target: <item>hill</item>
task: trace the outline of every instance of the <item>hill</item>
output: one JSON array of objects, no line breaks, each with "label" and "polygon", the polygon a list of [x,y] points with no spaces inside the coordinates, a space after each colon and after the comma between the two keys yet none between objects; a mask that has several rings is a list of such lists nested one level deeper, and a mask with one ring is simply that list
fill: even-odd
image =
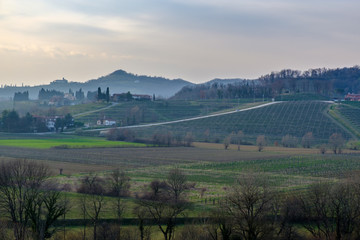
[{"label": "hill", "polygon": [[183,87],[189,85],[193,84],[181,79],[176,79],[172,80],[165,78],[131,74],[121,70],[117,70],[111,74],[90,80],[84,83],[76,82],[71,82],[65,79],[60,80],[56,80],[46,85],[16,87],[14,86],[7,86],[3,88],[0,88],[0,94],[1,98],[12,98],[15,92],[20,92],[29,91],[29,97],[32,99],[36,99],[41,88],[52,90],[53,89],[59,91],[68,92],[70,88],[75,92],[81,88],[86,94],[89,91],[96,91],[99,86],[103,89],[110,88],[110,93],[121,93],[129,91],[132,93],[154,95],[167,98],[173,95]]},{"label": "hill", "polygon": [[209,82],[190,86],[186,86],[177,93],[173,98],[178,100],[183,99],[225,99],[248,98],[252,97],[257,98],[271,98],[295,100],[309,100],[308,96],[312,95],[310,100],[321,99],[343,98],[346,93],[360,93],[360,67],[356,66],[348,68],[326,69],[325,68],[311,69],[303,72],[298,70],[284,69],[279,72],[275,72],[262,76],[254,80],[228,79],[215,79]]},{"label": "hill", "polygon": [[350,139],[354,136],[327,114],[330,103],[318,101],[292,101],[290,102],[284,102],[257,109],[220,116],[167,125],[147,128],[143,128],[139,129],[137,134],[144,135],[149,134],[150,136],[155,132],[165,132],[170,131],[175,135],[183,135],[190,131],[196,141],[205,141],[205,139],[216,142],[222,142],[224,138],[233,132],[243,131],[245,135],[245,141],[254,142],[257,136],[264,135],[273,143],[274,141],[281,142],[282,137],[288,134],[296,138],[300,145],[301,138],[307,133],[311,132],[317,142],[326,142],[333,133],[341,133],[345,139]]}]

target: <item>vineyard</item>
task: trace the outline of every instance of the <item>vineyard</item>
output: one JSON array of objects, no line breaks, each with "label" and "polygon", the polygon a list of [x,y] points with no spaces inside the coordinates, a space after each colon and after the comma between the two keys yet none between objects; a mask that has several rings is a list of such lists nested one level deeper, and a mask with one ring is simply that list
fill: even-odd
[{"label": "vineyard", "polygon": [[337,109],[342,116],[354,127],[360,132],[360,103],[356,102],[347,102],[346,104],[342,104],[337,107]]},{"label": "vineyard", "polygon": [[151,134],[151,132],[164,131],[170,131],[175,135],[191,131],[196,140],[204,141],[204,134],[206,131],[210,132],[210,138],[214,141],[221,140],[232,132],[243,131],[248,141],[253,141],[259,135],[264,135],[269,139],[275,141],[280,141],[282,137],[288,134],[298,138],[299,140],[308,132],[312,132],[315,139],[321,142],[327,141],[332,133],[341,133],[345,139],[350,139],[351,135],[332,119],[328,116],[327,111],[329,103],[317,101],[295,101],[291,102],[284,102],[253,110],[226,115],[173,124],[161,127],[154,127],[150,129],[140,129],[137,134]]},{"label": "vineyard", "polygon": [[236,100],[217,101],[213,100],[195,101],[163,101],[161,100],[153,102],[147,101],[142,101],[124,102],[110,108],[77,117],[75,120],[86,123],[95,124],[97,120],[106,118],[109,119],[116,120],[119,126],[133,125],[143,123],[150,123],[168,121],[204,115],[214,112],[220,111],[237,107],[241,104],[242,105],[253,101],[253,99],[249,100],[245,98],[240,101]]}]

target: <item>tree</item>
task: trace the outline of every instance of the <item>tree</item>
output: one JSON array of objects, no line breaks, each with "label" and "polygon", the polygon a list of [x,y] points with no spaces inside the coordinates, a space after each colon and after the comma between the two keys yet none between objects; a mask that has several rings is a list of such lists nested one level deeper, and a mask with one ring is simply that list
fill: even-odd
[{"label": "tree", "polygon": [[193,140],[193,136],[191,132],[187,132],[184,138],[185,144],[185,146],[189,147],[192,146]]},{"label": "tree", "polygon": [[106,92],[106,96],[105,97],[107,103],[108,101],[109,103],[110,99],[109,86],[108,88],[107,86]]},{"label": "tree", "polygon": [[98,87],[97,94],[97,100],[101,100],[102,98],[102,94],[101,89],[102,88]]},{"label": "tree", "polygon": [[236,184],[231,189],[227,195],[226,200],[227,203],[226,208],[227,213],[234,220],[234,228],[237,234],[241,236],[241,239],[249,240],[266,239],[272,239],[274,232],[275,215],[273,211],[275,199],[273,191],[267,186],[266,182],[259,178],[254,176],[249,177],[244,179],[238,180]]},{"label": "tree", "polygon": [[261,152],[264,148],[266,145],[266,140],[264,135],[261,135],[257,137],[256,143],[258,147],[258,151]]},{"label": "tree", "polygon": [[285,147],[296,147],[298,143],[298,142],[297,138],[288,134],[282,138],[282,145]]},{"label": "tree", "polygon": [[313,135],[312,132],[309,132],[305,134],[302,138],[301,144],[303,147],[304,148],[310,148],[312,145],[314,141]]},{"label": "tree", "polygon": [[300,200],[299,202],[301,211],[299,211],[303,227],[312,234],[315,238],[322,239],[346,239],[351,239],[352,234],[357,227],[360,216],[360,204],[359,185],[354,183],[347,182],[334,184],[326,183],[316,184],[311,186],[307,194],[300,196]]},{"label": "tree", "polygon": [[224,149],[227,150],[231,142],[231,139],[232,135],[230,135],[226,137],[223,142],[224,146]]},{"label": "tree", "polygon": [[29,215],[31,222],[31,226],[33,238],[40,240],[51,238],[58,228],[54,228],[53,225],[57,219],[64,215],[68,210],[68,205],[66,200],[62,199],[60,191],[53,189],[47,189],[46,191],[42,191],[39,195],[34,198],[27,199],[26,204],[26,210]]},{"label": "tree", "polygon": [[124,172],[119,169],[115,169],[110,176],[109,183],[110,181],[110,190],[109,194],[117,199],[116,200],[114,204],[114,205],[119,222],[120,223],[123,214],[124,208],[124,204],[120,198],[126,196],[130,193],[128,193],[130,186],[130,179]]},{"label": "tree", "polygon": [[173,239],[176,225],[176,221],[177,217],[185,211],[189,206],[189,202],[186,201],[184,192],[188,185],[187,183],[186,176],[178,169],[174,169],[169,172],[166,182],[153,181],[150,185],[150,191],[145,193],[140,197],[138,197],[138,203],[142,208],[146,210],[146,214],[154,221],[159,228],[163,235],[165,240],[169,240]]},{"label": "tree", "polygon": [[75,95],[76,99],[76,100],[80,101],[84,99],[85,96],[84,93],[80,87],[79,91],[76,91]]},{"label": "tree", "polygon": [[41,188],[45,181],[50,176],[50,172],[47,166],[24,160],[14,160],[16,161],[2,162],[0,166],[0,207],[7,215],[7,216],[13,224],[14,235],[16,240],[23,240],[26,236],[26,230],[29,223],[34,220],[31,217],[29,205],[29,201],[38,202],[42,202],[41,192]]},{"label": "tree", "polygon": [[242,142],[243,137],[244,139],[244,135],[243,131],[239,130],[235,137],[236,143],[238,147],[238,151],[240,151],[240,146]]},{"label": "tree", "polygon": [[83,194],[80,200],[82,210],[85,216],[89,217],[91,219],[93,226],[93,239],[96,240],[97,238],[97,228],[101,217],[101,213],[103,210],[103,208],[106,203],[104,195],[105,195],[104,183],[103,180],[96,175],[90,174],[92,175],[87,176],[82,179],[82,182],[78,192]]},{"label": "tree", "polygon": [[344,144],[344,140],[341,134],[339,133],[333,133],[329,138],[329,147],[333,150],[334,154],[341,153]]}]

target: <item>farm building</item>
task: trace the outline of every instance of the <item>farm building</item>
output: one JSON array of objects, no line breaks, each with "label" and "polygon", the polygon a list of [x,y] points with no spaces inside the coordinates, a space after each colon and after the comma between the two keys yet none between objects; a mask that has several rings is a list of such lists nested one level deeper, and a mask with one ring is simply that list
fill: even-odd
[{"label": "farm building", "polygon": [[115,120],[107,119],[101,119],[103,120],[98,120],[97,123],[97,125],[101,125],[110,126],[116,125],[116,121]]},{"label": "farm building", "polygon": [[348,93],[345,97],[345,100],[350,101],[360,101],[360,94],[352,94]]},{"label": "farm building", "polygon": [[141,94],[131,94],[129,91],[128,93],[114,94],[113,93],[112,100],[113,101],[117,102],[124,101],[138,100],[147,101],[151,101],[152,99],[153,98],[149,95]]}]

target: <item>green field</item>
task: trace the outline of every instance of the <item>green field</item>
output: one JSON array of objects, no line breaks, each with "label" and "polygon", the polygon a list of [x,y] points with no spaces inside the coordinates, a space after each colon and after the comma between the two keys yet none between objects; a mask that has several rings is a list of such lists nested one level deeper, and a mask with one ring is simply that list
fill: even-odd
[{"label": "green field", "polygon": [[108,141],[104,139],[100,138],[80,137],[74,137],[70,136],[68,137],[59,137],[61,138],[54,137],[48,138],[50,137],[44,138],[38,137],[34,138],[14,139],[0,139],[0,146],[7,146],[25,148],[45,149],[56,148],[56,147],[61,148],[91,148],[114,147],[145,147],[145,144],[124,142],[120,142]]}]

